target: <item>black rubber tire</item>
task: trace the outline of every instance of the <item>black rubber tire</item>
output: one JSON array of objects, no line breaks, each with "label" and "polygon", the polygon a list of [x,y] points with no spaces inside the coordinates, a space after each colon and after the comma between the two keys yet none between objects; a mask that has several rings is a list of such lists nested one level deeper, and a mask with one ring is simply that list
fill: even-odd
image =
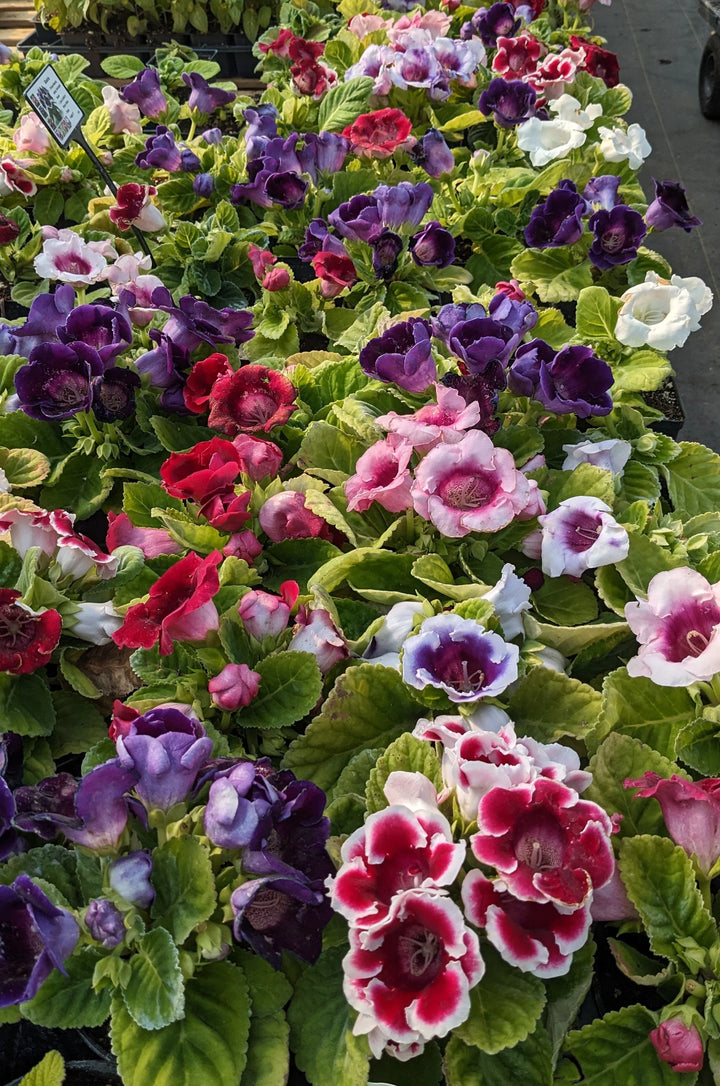
[{"label": "black rubber tire", "polygon": [[707,41],[700,64],[698,89],[701,112],[707,118],[713,120],[720,120],[720,35],[713,33]]}]

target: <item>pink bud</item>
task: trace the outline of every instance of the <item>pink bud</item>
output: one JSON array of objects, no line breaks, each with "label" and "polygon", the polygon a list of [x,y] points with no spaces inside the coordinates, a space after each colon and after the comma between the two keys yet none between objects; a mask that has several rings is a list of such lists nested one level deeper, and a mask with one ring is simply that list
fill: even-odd
[{"label": "pink bud", "polygon": [[288,270],[284,267],[278,267],[270,270],[265,276],[262,282],[263,288],[271,292],[282,290],[289,286],[290,282],[290,275]]},{"label": "pink bud", "polygon": [[674,1017],[663,1022],[654,1030],[650,1032],[649,1037],[660,1059],[669,1064],[676,1073],[701,1071],[704,1059],[704,1042],[697,1028],[693,1025],[687,1025],[681,1017]]},{"label": "pink bud", "polygon": [[290,614],[290,608],[286,602],[279,597],[260,590],[252,590],[243,596],[238,608],[238,612],[248,633],[259,640],[267,636],[276,637],[286,628]]},{"label": "pink bud", "polygon": [[250,529],[246,529],[241,532],[232,534],[227,544],[223,549],[223,554],[227,557],[236,557],[247,562],[248,565],[252,565],[255,558],[259,556],[262,552],[263,548],[256,536]]},{"label": "pink bud", "polygon": [[228,664],[220,673],[209,681],[208,688],[214,704],[224,711],[233,711],[242,706],[248,706],[257,696],[261,679],[260,674],[252,670],[245,664]]},{"label": "pink bud", "polygon": [[335,664],[348,657],[349,653],[344,639],[336,627],[329,612],[320,608],[310,611],[301,606],[297,617],[294,635],[288,647],[290,651],[308,652],[316,656],[319,669],[324,674],[332,668]]}]

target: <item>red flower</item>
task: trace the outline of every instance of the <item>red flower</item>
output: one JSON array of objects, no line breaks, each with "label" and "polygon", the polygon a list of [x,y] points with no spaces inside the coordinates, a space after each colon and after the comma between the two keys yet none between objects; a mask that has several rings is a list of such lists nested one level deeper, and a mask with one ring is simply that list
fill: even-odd
[{"label": "red flower", "polygon": [[382,159],[390,157],[394,151],[408,140],[412,127],[412,122],[401,110],[394,108],[387,108],[361,115],[350,125],[345,128],[342,134],[351,141],[353,151],[360,156],[371,157]]},{"label": "red flower", "polygon": [[669,1064],[676,1073],[689,1073],[701,1071],[704,1060],[704,1041],[696,1026],[686,1023],[679,1015],[665,1021],[649,1033],[649,1038],[655,1048],[660,1059]]},{"label": "red flower", "polygon": [[219,353],[214,353],[194,365],[187,379],[183,392],[183,396],[186,407],[194,413],[201,414],[207,410],[211,391],[216,380],[220,377],[233,372],[227,356]]},{"label": "red flower", "polygon": [[620,80],[619,68],[617,55],[594,44],[578,36],[572,35],[571,40],[572,49],[581,49],[585,53],[584,61],[579,70],[583,70],[594,76],[602,79],[609,88],[617,86]]},{"label": "red flower", "polygon": [[221,552],[215,551],[203,559],[193,552],[181,559],[162,575],[151,588],[148,601],[129,607],[123,625],[113,636],[114,642],[121,647],[149,649],[159,640],[160,655],[170,655],[175,640],[203,641],[208,632],[219,629],[219,616],[212,599],[219,590],[218,566],[222,558]]},{"label": "red flower", "polygon": [[161,466],[160,473],[163,487],[170,495],[203,503],[215,495],[225,492],[235,481],[242,470],[241,457],[232,442],[217,437],[200,443],[187,453],[172,453]]},{"label": "red flower", "polygon": [[324,42],[311,41],[298,37],[293,37],[288,44],[288,55],[294,62],[315,61],[323,54],[325,46]]},{"label": "red flower", "polygon": [[356,269],[350,257],[341,255],[326,251],[321,251],[314,256],[311,262],[317,276],[321,281],[321,293],[324,298],[334,298],[346,288],[353,285],[357,280]]},{"label": "red flower", "polygon": [[316,99],[320,98],[333,86],[337,83],[337,73],[323,64],[318,63],[312,59],[303,59],[293,65],[290,70],[294,85],[299,94],[311,96]]},{"label": "red flower", "polygon": [[252,515],[248,512],[248,506],[252,496],[251,491],[247,490],[237,495],[232,491],[219,495],[215,495],[202,505],[200,512],[213,527],[221,531],[234,532],[242,528]]},{"label": "red flower", "polygon": [[210,397],[209,427],[222,431],[231,437],[243,432],[269,431],[286,423],[295,409],[296,390],[287,377],[262,365],[255,364],[246,366],[216,381]]},{"label": "red flower", "polygon": [[259,48],[262,53],[266,55],[270,53],[284,59],[289,57],[289,47],[291,42],[295,40],[295,35],[287,27],[279,30],[278,34],[275,40],[267,44],[259,43]]},{"label": "red flower", "polygon": [[120,186],[117,191],[116,198],[116,205],[110,207],[108,212],[111,220],[121,231],[127,231],[134,225],[142,230],[153,231],[161,229],[165,224],[162,214],[150,201],[150,197],[156,194],[157,189],[152,186],[131,182]]},{"label": "red flower", "polygon": [[56,610],[47,610],[38,614],[24,604],[16,603],[22,594],[14,589],[0,588],[0,670],[16,675],[29,673],[48,663],[52,653],[59,641],[62,628],[62,618]]},{"label": "red flower", "polygon": [[19,236],[20,228],[13,220],[4,215],[0,214],[0,245],[5,245],[9,244]]}]

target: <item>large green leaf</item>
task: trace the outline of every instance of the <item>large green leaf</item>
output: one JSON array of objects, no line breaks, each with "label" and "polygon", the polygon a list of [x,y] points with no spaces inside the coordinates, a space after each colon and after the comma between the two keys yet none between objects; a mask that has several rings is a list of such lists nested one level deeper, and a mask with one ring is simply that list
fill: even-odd
[{"label": "large green leaf", "polygon": [[671,500],[676,511],[685,519],[702,513],[715,511],[720,508],[720,456],[699,443],[681,442],[681,454],[669,463],[661,466]]},{"label": "large green leaf", "polygon": [[61,1086],[65,1081],[65,1065],[62,1055],[56,1050],[50,1050],[33,1069],[24,1076],[20,1082],[19,1086]]},{"label": "large green leaf", "polygon": [[662,383],[672,372],[672,367],[667,357],[654,350],[643,349],[633,352],[630,357],[621,363],[612,366],[614,382],[612,392],[625,391],[653,391],[659,388]]},{"label": "large green leaf", "polygon": [[438,792],[442,790],[442,778],[441,765],[432,743],[417,739],[409,733],[404,733],[395,740],[378,760],[369,777],[366,788],[367,812],[374,812],[385,808],[388,804],[383,789],[390,773],[398,771],[421,773],[430,780]]},{"label": "large green leaf", "polygon": [[619,299],[612,297],[605,288],[597,286],[583,288],[578,297],[576,315],[576,329],[578,334],[583,340],[606,341],[614,341],[614,331],[617,319],[617,314],[620,303]]},{"label": "large green leaf", "polygon": [[146,934],[137,943],[137,953],[130,959],[131,977],[123,993],[126,1008],[139,1027],[149,1030],[157,1030],[183,1017],[185,1002],[183,979],[179,963],[179,953],[170,933],[159,926]]},{"label": "large green leaf", "polygon": [[540,299],[546,302],[575,301],[583,289],[592,286],[592,269],[589,260],[579,261],[569,246],[544,250],[526,249],[512,260],[511,275],[519,280],[532,283]]},{"label": "large green leaf", "polygon": [[79,1028],[100,1026],[106,1019],[110,1011],[110,990],[95,992],[92,987],[93,972],[100,955],[95,951],[88,948],[66,959],[67,977],[54,969],[32,1000],[21,1005],[23,1016],[38,1025],[55,1028]]},{"label": "large green leaf", "polygon": [[646,596],[648,583],[658,573],[684,565],[684,559],[672,555],[668,549],[659,546],[646,536],[633,531],[629,535],[629,556],[614,566],[628,587],[637,596]]},{"label": "large green leaf", "polygon": [[169,931],[178,945],[182,944],[193,929],[212,915],[216,902],[214,877],[208,850],[195,836],[173,837],[154,850],[152,880],[157,894],[151,912],[159,924]]},{"label": "large green leaf", "polygon": [[[367,446],[344,433],[336,427],[322,421],[316,421],[311,424],[306,433],[297,456],[298,467],[302,470],[309,469],[324,476],[327,471],[338,473],[346,477],[354,473],[357,460],[366,450]],[[335,482],[335,478],[330,478],[330,482]]]},{"label": "large green leaf", "polygon": [[489,1055],[465,1044],[454,1033],[446,1049],[445,1066],[447,1086],[515,1086],[551,1086],[553,1075],[552,1050],[548,1035],[542,1027],[538,1027],[535,1031],[522,1041],[495,1054]]},{"label": "large green leaf", "polygon": [[676,751],[678,759],[704,776],[715,778],[720,777],[720,710],[715,706],[706,706],[703,712],[703,716],[685,726],[678,734],[676,741]]},{"label": "large green leaf", "polygon": [[321,788],[330,789],[352,757],[368,748],[385,747],[405,731],[411,731],[423,713],[423,709],[411,696],[397,671],[376,664],[360,664],[350,668],[338,678],[320,713],[310,724],[303,735],[292,743],[284,759],[284,766],[293,770],[298,778],[314,780]]},{"label": "large green leaf", "polygon": [[257,664],[255,669],[261,676],[258,696],[248,706],[241,710],[237,717],[238,724],[244,727],[254,727],[267,729],[289,726],[306,716],[318,701],[322,690],[322,678],[315,658],[311,653],[283,651],[274,655],[266,657]]},{"label": "large green leaf", "polygon": [[[495,950],[488,946],[482,949],[487,969],[481,981],[470,992],[471,1009],[468,1018],[454,1030],[454,1035],[463,1042],[491,1055],[516,1045],[532,1033],[546,1002],[545,987],[539,979],[528,973],[523,973],[506,963]],[[502,1006],[502,1013],[497,1012]]]},{"label": "large green leaf", "polygon": [[608,1014],[580,1030],[569,1033],[567,1049],[577,1063],[571,1082],[582,1081],[583,1086],[693,1086],[696,1076],[676,1073],[668,1063],[660,1060],[648,1035],[657,1025],[657,1017],[644,1006],[633,1005]]},{"label": "large green leaf", "polygon": [[47,510],[66,509],[76,512],[78,519],[84,519],[96,512],[111,492],[115,479],[105,477],[104,473],[107,463],[95,456],[87,456],[80,454],[72,454],[65,462],[58,480],[51,486],[45,486],[40,493],[39,502]]},{"label": "large green leaf", "polygon": [[250,1013],[250,1002],[247,983],[242,970],[225,961],[202,966],[187,984],[184,1017],[161,1029],[150,1031],[142,1028],[131,1018],[119,996],[113,1001],[111,1040],[124,1086],[230,1086],[240,1081],[246,1062]]},{"label": "large green leaf", "polygon": [[325,94],[319,109],[317,121],[319,131],[340,131],[354,122],[367,106],[373,85],[373,80],[368,77],[359,77],[345,82],[339,83]]},{"label": "large green leaf", "polygon": [[533,593],[533,603],[535,611],[544,619],[562,626],[571,626],[587,624],[594,621],[598,616],[598,600],[592,588],[582,580],[573,580],[564,576],[559,577],[546,578],[543,585]]},{"label": "large green leaf", "polygon": [[628,628],[626,622],[597,622],[585,625],[573,626],[558,626],[539,622],[531,615],[526,615],[524,619],[526,630],[526,636],[557,650],[567,656],[572,656],[621,632],[627,633]]},{"label": "large green leaf", "polygon": [[276,592],[284,581],[293,579],[298,582],[301,595],[306,592],[308,582],[318,569],[341,554],[340,550],[333,544],[325,540],[313,538],[295,540],[287,539],[266,548],[263,555],[269,563],[269,571],[263,578],[263,587],[270,591]]},{"label": "large green leaf", "polygon": [[13,675],[6,673],[0,673],[0,717],[3,729],[14,732],[22,736],[46,736],[51,733],[55,722],[55,711],[48,686],[40,673]]},{"label": "large green leaf", "polygon": [[607,675],[603,687],[603,702],[596,728],[591,740],[594,747],[613,730],[645,742],[666,757],[674,758],[677,735],[683,726],[695,719],[696,713],[695,703],[685,688],[659,687],[646,677],[629,677],[626,668],[621,668]]},{"label": "large green leaf", "polygon": [[508,704],[508,712],[515,723],[518,734],[526,734],[543,742],[554,742],[567,734],[584,740],[595,725],[601,707],[602,699],[600,693],[591,687],[562,673],[542,666],[531,670],[514,688]]},{"label": "large green leaf", "polygon": [[274,969],[263,959],[251,953],[243,951],[236,955],[248,981],[252,1005],[247,1061],[240,1086],[275,1086],[286,1081],[289,1065],[289,1027],[283,1008],[292,995],[292,988],[283,973]]}]

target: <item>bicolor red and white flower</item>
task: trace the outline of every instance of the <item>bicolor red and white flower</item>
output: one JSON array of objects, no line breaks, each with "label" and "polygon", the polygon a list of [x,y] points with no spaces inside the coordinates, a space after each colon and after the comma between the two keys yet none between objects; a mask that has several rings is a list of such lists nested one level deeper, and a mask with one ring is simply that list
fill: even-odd
[{"label": "bicolor red and white flower", "polygon": [[23,169],[9,156],[5,156],[0,161],[0,198],[16,192],[26,197],[34,196],[37,191],[37,186],[28,173]]},{"label": "bicolor red and white flower", "polygon": [[122,231],[127,231],[132,227],[148,232],[155,232],[164,228],[166,224],[161,211],[151,202],[151,197],[157,194],[157,189],[152,186],[130,182],[118,187],[115,198],[117,203],[108,209],[110,220]]}]

